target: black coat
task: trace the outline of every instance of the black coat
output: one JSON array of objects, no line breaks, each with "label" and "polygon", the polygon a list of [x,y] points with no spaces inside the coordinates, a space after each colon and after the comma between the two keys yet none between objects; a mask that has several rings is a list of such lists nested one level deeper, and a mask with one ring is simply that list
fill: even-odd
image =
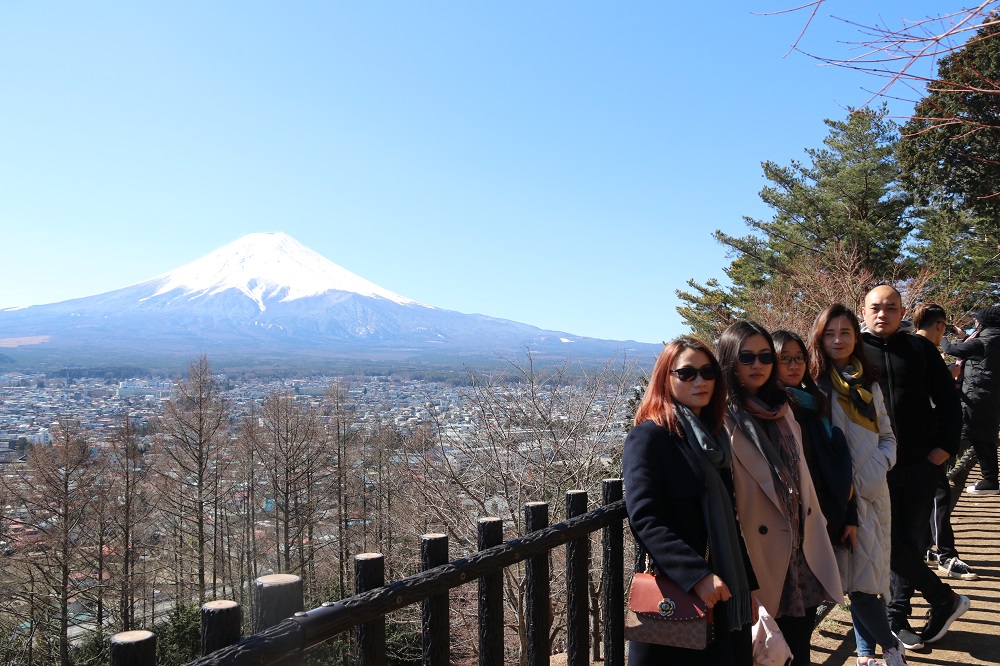
[{"label": "black coat", "polygon": [[958,451],[961,434],[962,416],[959,394],[949,371],[936,347],[926,338],[900,330],[885,340],[869,332],[863,333],[865,353],[878,372],[878,382],[883,393],[897,443],[897,469],[924,459],[935,448],[940,448],[953,455]]},{"label": "black coat", "polygon": [[[648,552],[656,572],[668,575],[684,589],[690,591],[696,583],[713,572],[705,558],[707,535],[701,499],[706,490],[704,469],[687,442],[650,420],[631,428],[626,440],[622,460],[626,501],[631,530],[638,544]],[[630,664],[677,663],[745,663],[743,652],[749,655],[749,630],[731,635],[725,629],[725,603],[718,605],[715,617],[716,636],[709,649],[701,652],[636,643],[630,646]],[[740,544],[751,590],[758,587],[741,537]],[[733,488],[731,474],[723,474],[722,479],[733,500]]]},{"label": "black coat", "polygon": [[964,422],[963,436],[971,441],[996,441],[1000,427],[1000,329],[991,327],[982,329],[976,337],[959,343],[952,343],[945,338],[942,342],[942,348],[946,353],[964,360],[961,385]]}]

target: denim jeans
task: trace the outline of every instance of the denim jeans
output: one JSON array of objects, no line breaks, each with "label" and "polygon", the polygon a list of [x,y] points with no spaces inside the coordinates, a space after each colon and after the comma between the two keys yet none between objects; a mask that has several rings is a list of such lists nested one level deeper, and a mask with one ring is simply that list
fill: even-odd
[{"label": "denim jeans", "polygon": [[897,647],[898,641],[890,629],[884,601],[877,595],[855,591],[849,594],[851,605],[851,612],[857,646],[857,656],[874,656],[877,645],[882,645],[883,650]]}]

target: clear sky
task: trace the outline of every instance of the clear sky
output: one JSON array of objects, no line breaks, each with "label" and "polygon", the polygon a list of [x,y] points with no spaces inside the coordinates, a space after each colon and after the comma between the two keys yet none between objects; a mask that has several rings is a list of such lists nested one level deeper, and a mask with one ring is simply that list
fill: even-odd
[{"label": "clear sky", "polygon": [[[180,266],[252,231],[283,231],[342,266],[398,294],[443,308],[480,313],[592,337],[659,342],[684,332],[673,290],[723,274],[725,251],[710,237],[714,228],[740,234],[744,215],[763,218],[761,160],[788,163],[826,136],[823,118],[845,118],[847,106],[863,105],[876,82],[858,73],[818,65],[803,55],[784,56],[807,16],[754,16],[801,3],[791,0],[703,3],[566,1],[346,2],[198,1],[94,2],[7,2],[0,9],[0,307],[48,303],[118,289]],[[829,0],[802,43],[806,49],[831,55],[856,29],[828,17],[833,13],[862,23],[939,14],[951,2]]]}]

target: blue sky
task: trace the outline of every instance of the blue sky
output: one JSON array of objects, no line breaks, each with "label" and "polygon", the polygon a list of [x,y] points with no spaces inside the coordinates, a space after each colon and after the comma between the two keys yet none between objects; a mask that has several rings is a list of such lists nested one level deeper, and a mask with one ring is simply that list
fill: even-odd
[{"label": "blue sky", "polygon": [[[744,216],[769,216],[756,194],[764,184],[760,161],[788,163],[827,134],[822,121],[864,103],[875,81],[850,71],[820,66],[802,55],[784,56],[807,16],[754,16],[799,3],[775,0],[715,4],[651,2],[337,2],[3,3],[0,13],[0,248],[5,277],[0,283],[0,307],[46,303],[118,289],[189,262],[249,232],[282,230],[340,265],[394,292],[439,307],[506,318],[580,335],[657,342],[684,332],[673,293],[689,279],[722,278],[726,252],[710,237],[714,228],[741,234]],[[806,49],[832,55],[855,29],[828,17],[832,13],[863,23],[940,13],[948,2],[884,2],[830,1],[802,42]]]}]

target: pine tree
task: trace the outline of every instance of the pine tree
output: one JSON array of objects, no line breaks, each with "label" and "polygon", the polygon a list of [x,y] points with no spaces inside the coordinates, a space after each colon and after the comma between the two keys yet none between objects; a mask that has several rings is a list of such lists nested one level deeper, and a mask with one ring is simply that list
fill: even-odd
[{"label": "pine tree", "polygon": [[[738,237],[716,230],[715,238],[730,249],[731,263],[724,271],[732,284],[724,286],[714,278],[703,285],[690,280],[691,291],[676,292],[684,304],[677,311],[700,337],[713,341],[732,320],[743,317],[783,321],[817,314],[809,293],[812,284],[827,281],[833,287],[841,281],[845,267],[881,278],[896,275],[903,245],[913,227],[910,196],[899,186],[899,175],[893,152],[898,130],[882,109],[878,113],[852,110],[845,120],[825,120],[829,130],[822,149],[806,149],[807,162],[793,161],[785,167],[768,160],[761,165],[769,183],[760,193],[761,199],[775,212],[769,220],[743,218],[752,233]],[[842,299],[855,297],[850,288],[839,295]]]}]

